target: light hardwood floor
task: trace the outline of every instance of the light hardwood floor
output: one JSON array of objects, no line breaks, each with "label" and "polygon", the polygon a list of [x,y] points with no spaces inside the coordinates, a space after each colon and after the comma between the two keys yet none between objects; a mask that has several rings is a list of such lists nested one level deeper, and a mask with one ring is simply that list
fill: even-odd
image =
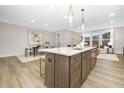
[{"label": "light hardwood floor", "polygon": [[[24,63],[20,62],[16,57],[9,57],[5,58],[0,58],[0,87],[9,88],[15,88],[13,87],[22,88],[38,88],[47,87],[44,85],[44,81],[41,77],[40,79],[40,63],[39,61]],[[98,59],[96,65],[89,75],[87,79],[86,79],[84,83],[81,87],[88,88],[100,88],[113,87],[124,87],[124,56],[122,55],[118,55],[118,56],[120,60],[119,62],[113,61],[108,60]]]},{"label": "light hardwood floor", "polygon": [[38,61],[31,62],[25,63],[20,62],[16,57],[9,57],[5,58],[0,58],[0,87],[11,88],[15,87],[20,88],[24,87],[25,88],[36,88],[45,87],[44,85],[44,81],[41,77],[40,79],[40,62]]},{"label": "light hardwood floor", "polygon": [[118,55],[118,57],[120,61],[114,61],[108,60],[98,59],[96,64],[94,68],[89,75],[82,86],[80,87],[91,88],[123,88],[124,86],[124,56],[122,55]]}]

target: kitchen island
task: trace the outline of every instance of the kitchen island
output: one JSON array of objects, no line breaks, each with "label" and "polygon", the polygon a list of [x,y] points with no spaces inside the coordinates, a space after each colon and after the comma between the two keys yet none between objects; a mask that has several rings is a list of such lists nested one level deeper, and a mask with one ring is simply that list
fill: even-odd
[{"label": "kitchen island", "polygon": [[83,83],[84,81],[87,77],[89,73],[90,73],[96,62],[97,56],[97,48],[93,47],[74,48],[69,47],[64,47],[60,48],[46,49],[38,50],[41,52],[46,55],[45,68],[45,83],[47,87],[65,88],[73,88],[80,87]]}]

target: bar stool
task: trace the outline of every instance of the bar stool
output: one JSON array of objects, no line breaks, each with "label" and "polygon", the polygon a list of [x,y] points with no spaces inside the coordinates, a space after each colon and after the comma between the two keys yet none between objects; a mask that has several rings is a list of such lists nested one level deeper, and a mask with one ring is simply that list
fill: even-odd
[{"label": "bar stool", "polygon": [[31,48],[25,48],[25,57],[31,56],[33,53],[33,49]]},{"label": "bar stool", "polygon": [[42,55],[40,58],[40,77],[43,79],[45,79],[45,55]]}]

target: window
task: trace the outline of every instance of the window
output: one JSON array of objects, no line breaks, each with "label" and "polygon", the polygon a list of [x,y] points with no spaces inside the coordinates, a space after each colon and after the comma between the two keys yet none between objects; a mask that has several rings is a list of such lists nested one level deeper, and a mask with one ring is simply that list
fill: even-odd
[{"label": "window", "polygon": [[108,46],[108,42],[110,42],[110,32],[104,32],[106,33],[102,33],[102,45],[99,47],[104,48],[104,46]]},{"label": "window", "polygon": [[84,44],[85,42],[85,46],[90,46],[90,35],[85,35],[84,40],[85,38]]},{"label": "window", "polygon": [[102,34],[102,39],[110,39],[110,32],[105,32],[107,33]]},{"label": "window", "polygon": [[111,36],[111,31],[107,30],[109,31],[101,31],[91,32],[83,33],[84,38],[84,42],[85,46],[90,46],[90,45],[94,47],[100,48],[104,48],[104,46],[108,46],[108,42],[110,42],[110,37],[111,39],[110,34]]},{"label": "window", "polygon": [[99,45],[99,34],[92,34],[92,45],[93,47],[97,47],[98,49]]}]

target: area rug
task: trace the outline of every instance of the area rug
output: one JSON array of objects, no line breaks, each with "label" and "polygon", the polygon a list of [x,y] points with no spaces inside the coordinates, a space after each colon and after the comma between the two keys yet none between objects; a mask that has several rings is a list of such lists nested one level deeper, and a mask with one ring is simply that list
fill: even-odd
[{"label": "area rug", "polygon": [[21,62],[25,63],[26,62],[30,62],[40,60],[40,58],[44,59],[44,56],[35,56],[37,57],[31,56],[26,57],[23,55],[18,55],[20,56],[16,56]]},{"label": "area rug", "polygon": [[102,59],[111,60],[115,61],[119,61],[119,59],[116,54],[99,54],[97,57],[97,58]]}]

